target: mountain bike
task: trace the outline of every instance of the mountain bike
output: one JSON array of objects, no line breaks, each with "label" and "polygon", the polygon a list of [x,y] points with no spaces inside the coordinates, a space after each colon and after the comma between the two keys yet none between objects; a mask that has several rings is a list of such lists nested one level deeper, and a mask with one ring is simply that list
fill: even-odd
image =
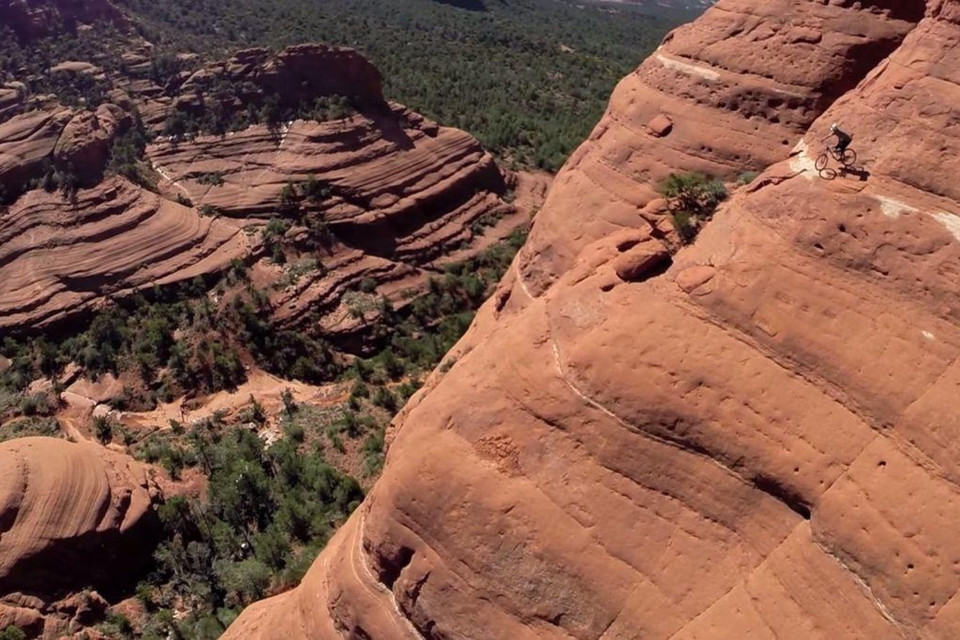
[{"label": "mountain bike", "polygon": [[834,147],[828,146],[817,159],[815,165],[817,171],[823,171],[827,166],[831,157],[842,165],[844,169],[853,165],[857,159],[857,154],[853,149],[847,148],[842,153],[838,153]]}]

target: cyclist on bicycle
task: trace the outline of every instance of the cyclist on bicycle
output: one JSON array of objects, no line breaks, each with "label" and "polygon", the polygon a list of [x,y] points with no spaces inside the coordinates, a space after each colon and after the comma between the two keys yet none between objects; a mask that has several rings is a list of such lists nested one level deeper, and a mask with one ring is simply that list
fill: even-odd
[{"label": "cyclist on bicycle", "polygon": [[842,157],[844,152],[850,144],[852,140],[852,136],[840,129],[837,123],[833,123],[830,128],[831,134],[824,139],[824,141],[836,135],[837,141],[833,148],[835,151],[838,157]]}]

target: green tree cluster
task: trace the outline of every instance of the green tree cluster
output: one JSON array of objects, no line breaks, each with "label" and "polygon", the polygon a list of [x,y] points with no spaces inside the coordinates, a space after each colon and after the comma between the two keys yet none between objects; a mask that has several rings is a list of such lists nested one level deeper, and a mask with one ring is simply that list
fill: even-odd
[{"label": "green tree cluster", "polygon": [[[251,602],[296,583],[336,527],[354,510],[364,496],[357,482],[326,463],[320,449],[302,450],[294,439],[285,438],[267,449],[255,432],[210,420],[199,425],[189,433],[190,459],[210,478],[207,501],[176,497],[169,500],[158,509],[167,535],[155,553],[156,569],[137,592],[152,612],[151,622],[162,621],[166,632],[185,638],[206,638],[208,629],[216,638],[236,613]],[[178,624],[163,613],[179,603],[188,604],[192,614]]]}]

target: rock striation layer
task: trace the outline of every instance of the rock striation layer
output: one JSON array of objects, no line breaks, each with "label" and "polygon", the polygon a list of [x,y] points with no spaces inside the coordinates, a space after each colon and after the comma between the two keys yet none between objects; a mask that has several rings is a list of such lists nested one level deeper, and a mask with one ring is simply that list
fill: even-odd
[{"label": "rock striation layer", "polygon": [[569,268],[582,248],[622,226],[649,225],[666,235],[673,231],[656,206],[656,184],[674,170],[698,171],[732,180],[745,171],[757,171],[788,156],[797,140],[836,98],[857,85],[871,69],[890,54],[924,14],[924,0],[814,3],[779,0],[761,3],[751,0],[721,1],[700,20],[669,33],[658,50],[619,84],[600,123],[559,174],[525,252],[521,268],[532,291],[540,293]]},{"label": "rock striation layer", "polygon": [[73,203],[68,204],[61,193],[32,190],[0,214],[0,313],[0,328],[41,327],[102,304],[109,296],[120,295],[141,288],[186,280],[227,268],[233,259],[248,253],[251,241],[237,222],[200,216],[195,210],[172,202],[116,177],[79,192]]},{"label": "rock striation layer", "polygon": [[[954,638],[960,635],[960,545],[952,530],[960,512],[956,395],[960,373],[960,190],[957,186],[960,1],[817,3],[722,0],[694,24],[679,31],[617,91],[604,121],[563,170],[536,222],[532,240],[461,343],[398,418],[383,475],[367,499],[323,552],[298,589],[248,608],[225,638],[535,638],[704,640],[752,638]],[[761,175],[733,196],[692,245],[670,256],[663,228],[641,214],[657,177],[672,170],[721,168],[725,174],[766,166]],[[834,120],[851,129],[862,167],[818,173],[813,163]],[[762,118],[705,101],[790,86],[798,102],[771,107]]]}]

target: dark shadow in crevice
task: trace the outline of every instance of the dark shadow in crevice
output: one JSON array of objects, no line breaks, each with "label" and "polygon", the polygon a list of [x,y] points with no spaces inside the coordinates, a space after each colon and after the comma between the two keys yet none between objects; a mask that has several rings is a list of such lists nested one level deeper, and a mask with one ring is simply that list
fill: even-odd
[{"label": "dark shadow in crevice", "polygon": [[777,480],[768,476],[763,475],[759,475],[751,479],[754,487],[781,502],[806,520],[810,520],[811,516],[811,510],[809,505],[793,488],[786,486]]},{"label": "dark shadow in crevice", "polygon": [[483,0],[434,0],[440,4],[448,5],[457,8],[477,12],[486,12],[487,8]]},{"label": "dark shadow in crevice", "polygon": [[391,557],[385,557],[381,558],[382,565],[379,572],[379,578],[381,583],[391,590],[404,569],[409,565],[412,560],[414,554],[413,550],[407,547],[400,547],[398,551]]}]

